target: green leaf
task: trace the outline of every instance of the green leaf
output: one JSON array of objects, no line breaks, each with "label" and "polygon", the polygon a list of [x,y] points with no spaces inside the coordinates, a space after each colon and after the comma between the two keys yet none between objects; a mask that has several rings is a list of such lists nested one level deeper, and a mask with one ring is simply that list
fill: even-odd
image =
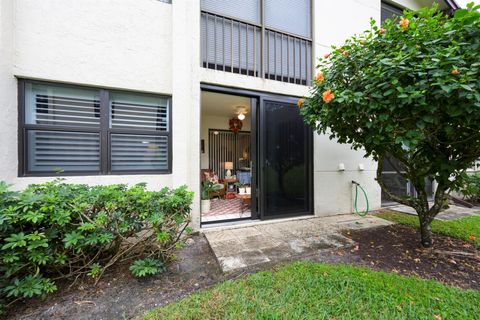
[{"label": "green leaf", "polygon": [[66,234],[64,239],[65,247],[68,248],[75,246],[79,243],[80,240],[84,239],[84,236],[79,233],[80,232],[74,231]]},{"label": "green leaf", "polygon": [[166,271],[166,269],[162,261],[158,259],[150,258],[145,258],[147,259],[140,260],[136,260],[129,268],[133,275],[137,277],[144,277],[149,275],[153,275]]}]

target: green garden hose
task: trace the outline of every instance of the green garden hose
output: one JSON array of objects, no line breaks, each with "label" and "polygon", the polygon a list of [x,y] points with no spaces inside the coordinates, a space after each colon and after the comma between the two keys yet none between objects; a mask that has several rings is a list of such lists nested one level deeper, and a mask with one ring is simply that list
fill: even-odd
[{"label": "green garden hose", "polygon": [[[354,207],[355,213],[362,217],[366,216],[368,214],[369,210],[369,204],[368,197],[366,192],[361,186],[358,182],[354,181],[351,183],[355,185],[355,192]],[[358,189],[360,188],[364,195],[366,203],[366,207],[365,211],[361,212],[358,209],[358,204],[357,206],[358,198]]]}]

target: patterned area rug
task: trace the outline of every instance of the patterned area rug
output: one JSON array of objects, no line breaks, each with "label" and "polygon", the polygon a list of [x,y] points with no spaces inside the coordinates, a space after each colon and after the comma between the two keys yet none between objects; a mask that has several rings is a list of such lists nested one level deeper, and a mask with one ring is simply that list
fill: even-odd
[{"label": "patterned area rug", "polygon": [[[203,215],[208,216],[224,214],[231,214],[242,213],[241,206],[241,199],[212,199],[211,204],[211,208],[209,212]],[[243,213],[250,215],[250,209],[246,208]]]},{"label": "patterned area rug", "polygon": [[247,218],[251,216],[250,208],[245,208],[242,213],[242,200],[234,198],[236,199],[212,199],[211,204],[211,210],[207,213],[202,213],[202,221],[206,221],[223,220],[241,218]]}]

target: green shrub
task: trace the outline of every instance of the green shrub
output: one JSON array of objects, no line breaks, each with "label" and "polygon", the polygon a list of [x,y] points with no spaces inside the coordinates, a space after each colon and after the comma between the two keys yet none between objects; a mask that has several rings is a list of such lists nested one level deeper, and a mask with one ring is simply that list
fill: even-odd
[{"label": "green shrub", "polygon": [[480,202],[480,173],[476,173],[474,174],[470,174],[465,176],[462,181],[462,184],[454,190],[464,196],[467,200],[474,202]]},{"label": "green shrub", "polygon": [[62,278],[77,279],[83,276],[87,276],[99,279],[105,270],[119,260],[138,260],[133,262],[131,269],[134,275],[143,276],[162,272],[165,264],[173,258],[175,250],[181,246],[183,239],[182,234],[188,230],[190,207],[194,195],[184,187],[173,189],[165,188],[157,192],[147,191],[144,183],[129,187],[122,185],[94,186],[67,184],[57,180],[49,183],[33,185],[21,192],[12,192],[4,182],[0,182],[0,300],[7,304],[22,298],[43,297],[57,289],[55,281]]}]

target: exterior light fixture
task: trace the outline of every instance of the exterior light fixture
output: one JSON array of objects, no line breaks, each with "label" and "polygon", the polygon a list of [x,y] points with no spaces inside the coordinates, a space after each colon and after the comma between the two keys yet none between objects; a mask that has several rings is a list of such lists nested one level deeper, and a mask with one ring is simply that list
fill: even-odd
[{"label": "exterior light fixture", "polygon": [[241,112],[238,116],[239,121],[240,120],[244,120],[245,119],[245,115],[242,113]]}]

